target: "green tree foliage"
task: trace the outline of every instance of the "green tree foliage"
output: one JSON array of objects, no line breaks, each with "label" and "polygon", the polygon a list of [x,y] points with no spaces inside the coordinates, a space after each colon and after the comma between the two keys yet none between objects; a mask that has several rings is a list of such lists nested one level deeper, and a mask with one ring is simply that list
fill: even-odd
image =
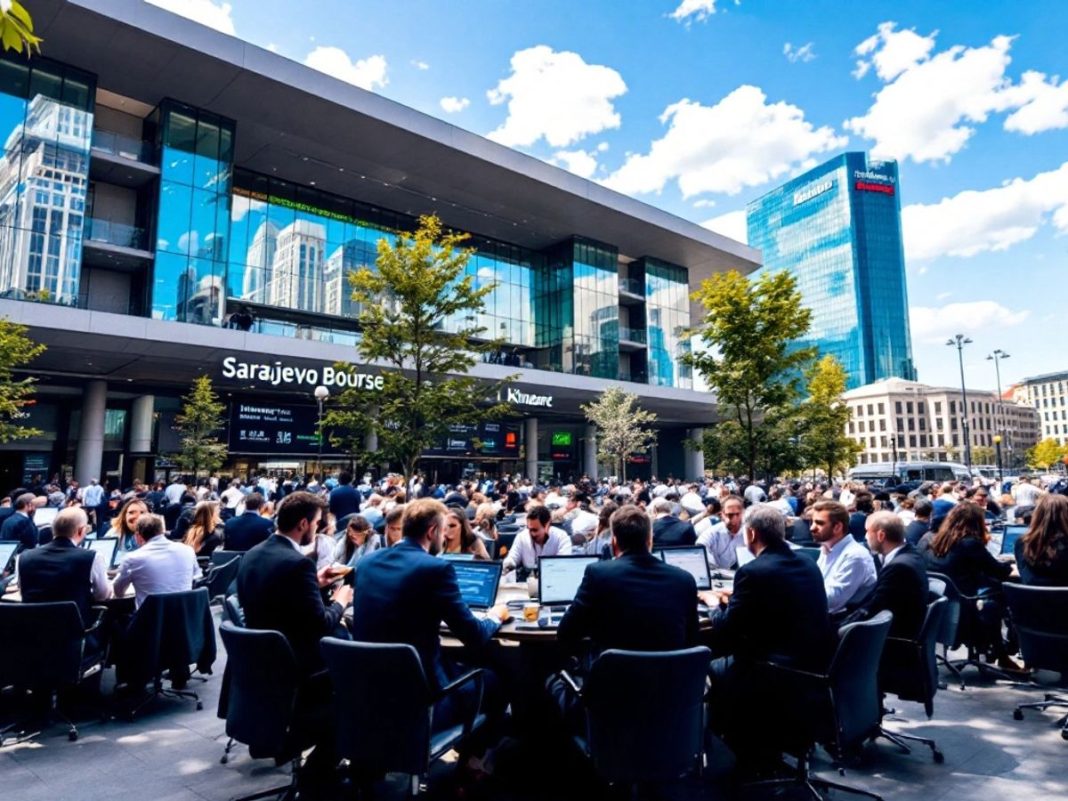
[{"label": "green tree foliage", "polygon": [[24,51],[29,55],[34,51],[40,52],[40,44],[42,39],[33,33],[34,26],[31,16],[19,0],[3,0],[0,4],[0,41],[5,51],[12,50],[21,55]]},{"label": "green tree foliage", "polygon": [[640,408],[637,396],[613,385],[604,391],[598,400],[580,407],[589,422],[596,426],[598,431],[597,440],[599,460],[609,463],[618,476],[625,480],[626,460],[633,453],[644,453],[655,441],[657,433],[650,427],[656,420],[656,414]]},{"label": "green tree foliage", "polygon": [[423,216],[415,233],[398,235],[395,245],[383,238],[378,241],[375,270],[364,267],[348,275],[362,333],[356,352],[363,362],[384,364],[383,387],[378,393],[350,387],[337,397],[323,420],[332,439],[358,453],[364,433],[376,432],[381,458],[401,465],[406,478],[413,476],[420,454],[448,435],[450,426],[501,417],[511,412],[507,404],[490,402],[508,384],[509,378],[489,387],[466,375],[482,354],[499,348],[499,341],[485,339],[486,329],[474,323],[494,285],[480,285],[464,271],[474,250],[461,247],[467,235],[445,231],[437,216]]},{"label": "green tree foliage", "polygon": [[795,280],[787,272],[765,273],[753,283],[736,271],[718,273],[703,282],[695,295],[705,309],[704,319],[688,334],[703,339],[710,350],[688,354],[684,360],[696,368],[716,395],[721,421],[706,438],[706,457],[712,464],[735,465],[752,478],[761,470],[771,473],[790,468],[779,463],[780,456],[789,454],[791,440],[796,444],[796,423],[791,412],[801,394],[802,370],[814,355],[814,350],[790,344],[807,332],[812,312],[803,306]]},{"label": "green tree foliage", "polygon": [[30,377],[19,379],[13,378],[13,370],[23,367],[45,351],[47,347],[31,340],[27,335],[27,327],[0,318],[0,443],[37,436],[42,432],[35,429],[23,426],[15,422],[25,416],[24,407],[32,403],[34,378]]},{"label": "green tree foliage", "polygon": [[841,400],[846,388],[847,378],[845,370],[835,357],[827,355],[814,364],[808,373],[808,397],[799,407],[800,426],[803,431],[801,442],[802,457],[806,467],[823,469],[829,477],[851,466],[862,447],[845,433],[851,414],[850,407]]},{"label": "green tree foliage", "polygon": [[996,448],[987,446],[976,446],[972,448],[972,460],[973,464],[986,465],[994,464],[996,460]]},{"label": "green tree foliage", "polygon": [[1059,462],[1065,457],[1066,447],[1059,444],[1058,440],[1051,438],[1046,438],[1027,451],[1027,464],[1032,467],[1047,469]]},{"label": "green tree foliage", "polygon": [[175,417],[175,429],[179,433],[181,450],[173,458],[183,470],[188,470],[196,477],[201,470],[210,473],[218,469],[225,461],[227,450],[225,444],[219,441],[217,433],[224,425],[223,414],[226,406],[216,396],[210,376],[202,375],[195,379],[189,393],[182,398],[183,403],[182,412]]}]

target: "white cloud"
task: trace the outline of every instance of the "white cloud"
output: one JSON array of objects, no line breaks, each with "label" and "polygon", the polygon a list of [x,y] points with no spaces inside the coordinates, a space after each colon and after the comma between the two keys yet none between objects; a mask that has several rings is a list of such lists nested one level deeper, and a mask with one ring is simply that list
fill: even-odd
[{"label": "white cloud", "polygon": [[723,214],[700,223],[701,226],[741,243],[747,243],[747,226],[745,210],[738,210]]},{"label": "white cloud", "polygon": [[802,109],[784,102],[767,104],[764,92],[756,86],[742,85],[711,107],[685,98],[666,108],[659,121],[669,126],[664,136],[653,142],[647,154],[629,154],[623,166],[605,181],[609,187],[628,194],[659,193],[668,181],[676,179],[684,199],[706,192],[737,193],[746,187],[760,185],[806,164],[813,155],[845,146],[847,140],[829,127],[816,128],[806,120]]},{"label": "white cloud", "polygon": [[1044,131],[1068,127],[1068,81],[1058,83],[1057,77],[1048,80],[1045,74],[1034,71],[1027,71],[1023,75],[1019,85],[1011,94],[1023,101],[1019,108],[1007,117],[1004,124],[1006,130],[1030,135]]},{"label": "white cloud", "polygon": [[705,208],[709,208],[713,207],[717,204],[714,200],[705,198],[701,198],[693,202],[692,206],[696,209]]},{"label": "white cloud", "polygon": [[565,147],[591,134],[619,127],[621,120],[611,101],[628,90],[620,74],[608,66],[587,64],[579,54],[565,51],[557,52],[544,44],[515,52],[511,59],[511,74],[486,93],[491,105],[508,104],[508,118],[487,137],[507,146],[530,146],[543,137],[552,147]]},{"label": "white cloud", "polygon": [[1016,244],[1031,238],[1048,219],[1059,232],[1068,232],[1068,161],[1056,169],[1038,174],[1029,179],[1016,178],[992,189],[963,191],[934,204],[915,204],[905,207],[902,212],[903,231],[906,255],[909,260],[927,260],[945,256],[969,257],[985,251],[1003,251]]},{"label": "white cloud", "polygon": [[343,49],[332,46],[318,46],[306,56],[304,63],[308,66],[369,91],[387,85],[387,61],[383,55],[373,55],[366,58],[353,61]]},{"label": "white cloud", "polygon": [[552,162],[583,178],[590,178],[595,172],[598,165],[596,157],[591,153],[581,150],[560,150],[553,153]]},{"label": "white cloud", "polygon": [[1029,310],[1012,310],[992,300],[953,303],[940,307],[913,306],[910,310],[910,330],[914,341],[932,345],[942,344],[957,333],[968,335],[980,334],[993,329],[1004,329],[1025,323],[1030,314]]},{"label": "white cloud", "polygon": [[235,29],[232,17],[232,7],[230,3],[216,3],[211,0],[145,0],[151,4],[227,34],[235,36]]},{"label": "white cloud", "polygon": [[418,70],[423,71],[429,70],[430,66],[427,62],[419,60],[411,60],[410,64]]},{"label": "white cloud", "polygon": [[609,143],[605,141],[601,141],[596,147],[597,152],[607,152],[610,148]]},{"label": "white cloud", "polygon": [[812,61],[817,57],[813,49],[813,42],[809,42],[796,48],[792,43],[788,42],[784,44],[783,51],[784,55],[790,63],[795,63],[799,62],[806,63]]},{"label": "white cloud", "polygon": [[936,31],[925,37],[919,35],[913,30],[895,30],[896,22],[884,22],[878,26],[878,32],[865,40],[855,48],[854,54],[860,57],[856,67],[865,74],[873,64],[878,77],[885,82],[889,82],[908,69],[927,59],[935,44]]},{"label": "white cloud", "polygon": [[440,103],[441,108],[447,113],[457,113],[462,111],[470,105],[470,101],[467,97],[461,98],[450,96],[441,98]]},{"label": "white cloud", "polygon": [[[703,22],[716,13],[716,0],[682,0],[669,17],[679,22],[688,25],[694,21]],[[736,6],[741,0],[734,0]]]}]

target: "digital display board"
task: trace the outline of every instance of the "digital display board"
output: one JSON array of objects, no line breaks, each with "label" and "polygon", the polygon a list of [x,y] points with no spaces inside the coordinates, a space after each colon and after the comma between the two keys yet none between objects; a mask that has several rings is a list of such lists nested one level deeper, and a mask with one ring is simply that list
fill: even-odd
[{"label": "digital display board", "polygon": [[[251,454],[317,454],[319,450],[317,434],[317,411],[315,407],[247,401],[235,401],[232,405],[229,430],[229,450],[234,453]],[[342,452],[331,445],[328,436],[323,443],[322,452],[326,454],[337,454]]]}]

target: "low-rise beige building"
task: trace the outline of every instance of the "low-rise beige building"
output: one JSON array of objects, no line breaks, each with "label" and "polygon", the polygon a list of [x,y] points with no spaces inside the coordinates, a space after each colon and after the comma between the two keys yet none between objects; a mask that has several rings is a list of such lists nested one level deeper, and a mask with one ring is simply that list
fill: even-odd
[{"label": "low-rise beige building", "polygon": [[1054,439],[1060,444],[1068,444],[1068,371],[1027,378],[1010,388],[1014,399],[1033,408],[1039,416],[1041,431],[1040,439]]}]

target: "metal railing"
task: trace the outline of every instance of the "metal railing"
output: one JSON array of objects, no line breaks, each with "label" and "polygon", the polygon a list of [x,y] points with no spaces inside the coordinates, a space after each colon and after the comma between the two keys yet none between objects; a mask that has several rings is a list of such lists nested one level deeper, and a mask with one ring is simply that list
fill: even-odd
[{"label": "metal railing", "polygon": [[140,250],[147,250],[147,239],[145,229],[138,227],[98,218],[85,218],[85,239]]},{"label": "metal railing", "polygon": [[642,329],[619,326],[619,340],[622,341],[643,344],[647,344],[647,330],[643,328]]},{"label": "metal railing", "polygon": [[639,279],[629,278],[618,278],[618,285],[619,291],[626,292],[630,294],[644,297],[644,288],[642,283]]},{"label": "metal railing", "polygon": [[94,130],[92,134],[92,148],[116,156],[152,165],[155,161],[155,153],[151,143],[132,137],[110,131],[100,130]]}]

